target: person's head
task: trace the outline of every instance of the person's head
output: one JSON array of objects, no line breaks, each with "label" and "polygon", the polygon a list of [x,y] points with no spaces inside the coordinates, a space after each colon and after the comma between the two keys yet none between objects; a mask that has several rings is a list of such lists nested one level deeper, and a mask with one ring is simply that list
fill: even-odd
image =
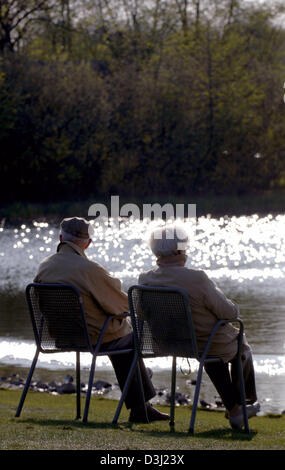
[{"label": "person's head", "polygon": [[185,252],[188,246],[189,240],[188,234],[183,228],[179,226],[172,225],[167,227],[158,228],[152,231],[149,242],[152,251],[154,255],[158,258],[169,256],[177,255]]},{"label": "person's head", "polygon": [[73,217],[71,218],[67,218],[63,219],[60,225],[60,241],[64,242],[68,241],[73,243],[80,247],[83,250],[87,249],[90,244],[92,240],[91,237],[92,233],[91,226],[89,222],[83,218],[77,217]]}]

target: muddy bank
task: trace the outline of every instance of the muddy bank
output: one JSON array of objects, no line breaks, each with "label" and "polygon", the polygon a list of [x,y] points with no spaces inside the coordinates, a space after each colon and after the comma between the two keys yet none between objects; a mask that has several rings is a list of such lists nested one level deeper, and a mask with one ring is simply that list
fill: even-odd
[{"label": "muddy bank", "polygon": [[[30,386],[30,390],[35,392],[56,394],[60,395],[67,394],[76,394],[76,384],[72,375],[67,374],[61,381],[46,382],[39,380],[32,380]],[[120,390],[118,384],[102,380],[95,380],[92,386],[92,395],[103,395],[107,398],[113,398],[117,391],[120,395]],[[26,378],[21,377],[18,373],[14,373],[9,376],[0,376],[0,388],[8,390],[22,390],[24,387]],[[157,404],[166,405],[170,405],[170,394],[167,388],[156,388],[156,396],[154,400]],[[224,406],[220,399],[214,397],[211,403],[201,399],[199,404],[206,409],[211,410],[217,409],[224,410]],[[191,396],[183,393],[177,392],[175,396],[175,402],[176,406],[187,405],[192,404]],[[81,382],[81,392],[83,395],[87,393],[88,383],[86,382]],[[189,380],[189,386],[195,386],[196,382],[195,380]],[[152,371],[148,368],[149,375],[152,376]]]},{"label": "muddy bank", "polygon": [[[76,384],[72,375],[68,374],[62,377],[62,380],[53,381],[31,380],[30,390],[39,393],[49,393],[57,395],[72,394],[76,394]],[[92,395],[103,396],[112,399],[119,399],[121,393],[117,383],[104,380],[95,380],[92,387]],[[14,373],[8,376],[0,376],[0,389],[13,390],[23,390],[26,378],[21,377],[18,373]],[[196,380],[191,379],[187,380],[189,391],[191,388],[191,394],[177,392],[175,396],[175,406],[184,406],[191,405],[195,387]],[[225,408],[219,396],[213,396],[211,400],[206,400],[200,397],[199,406],[209,411],[225,411]],[[165,387],[156,388],[156,395],[152,400],[152,404],[170,405],[170,395],[169,390]],[[88,382],[81,382],[81,395],[87,394]],[[279,413],[269,413],[272,414],[285,414],[285,409]],[[151,377],[152,371],[148,368]],[[261,405],[263,400],[261,399]]]}]

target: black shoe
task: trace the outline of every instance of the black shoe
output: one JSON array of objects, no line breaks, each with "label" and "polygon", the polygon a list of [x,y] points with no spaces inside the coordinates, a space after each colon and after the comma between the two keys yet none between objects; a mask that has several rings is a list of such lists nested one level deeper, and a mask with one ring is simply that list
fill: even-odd
[{"label": "black shoe", "polygon": [[149,404],[146,405],[147,417],[146,416],[144,410],[140,408],[138,409],[136,408],[131,410],[129,418],[129,422],[147,423],[152,421],[165,420],[170,420],[170,415],[161,412]]},{"label": "black shoe", "polygon": [[129,416],[129,422],[140,423],[148,423],[149,421],[146,415],[143,410],[135,408],[136,409],[132,409]]},{"label": "black shoe", "polygon": [[148,405],[147,408],[148,417],[149,421],[168,420],[169,422],[170,418],[170,415],[166,413],[163,413],[158,410],[150,405]]}]

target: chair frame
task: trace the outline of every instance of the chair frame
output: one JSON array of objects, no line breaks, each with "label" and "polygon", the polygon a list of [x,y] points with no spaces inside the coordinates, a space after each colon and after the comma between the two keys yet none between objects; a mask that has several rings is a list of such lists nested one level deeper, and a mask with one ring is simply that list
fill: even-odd
[{"label": "chair frame", "polygon": [[[96,358],[99,356],[107,356],[127,353],[133,351],[133,349],[112,350],[104,351],[104,343],[102,346],[102,342],[107,328],[110,322],[113,318],[124,318],[130,315],[128,312],[118,315],[106,314],[106,319],[98,339],[97,343],[94,347],[91,342],[86,321],[82,298],[79,291],[74,285],[66,283],[62,284],[31,283],[26,286],[26,298],[31,319],[36,346],[36,350],[16,412],[15,417],[19,417],[21,413],[27,393],[29,389],[33,374],[39,357],[39,353],[48,354],[58,353],[70,351],[76,351],[76,419],[81,419],[81,394],[80,371],[80,352],[89,352],[92,356],[92,361],[90,369],[84,412],[83,418],[83,422],[87,422],[93,382],[95,372]],[[35,320],[35,316],[30,293],[32,288],[41,288],[52,290],[61,289],[66,289],[76,294],[86,343],[86,348],[78,347],[56,349],[47,351],[42,348],[41,337],[41,332],[38,328]],[[44,318],[43,313],[41,318]]]},{"label": "chair frame", "polygon": [[[190,424],[188,430],[189,434],[194,434],[194,428],[199,396],[204,364],[208,362],[220,362],[221,358],[214,356],[208,356],[208,352],[213,339],[220,326],[226,323],[239,323],[238,344],[238,350],[237,354],[238,360],[238,370],[240,386],[240,393],[243,415],[245,432],[249,434],[248,418],[246,408],[245,391],[241,357],[244,327],[241,319],[237,318],[233,320],[218,320],[213,327],[203,352],[199,354],[196,340],[195,331],[193,323],[188,294],[183,289],[168,287],[154,287],[143,285],[134,285],[129,288],[128,293],[131,318],[133,328],[136,353],[118,406],[112,424],[116,424],[131,380],[135,370],[138,369],[137,364],[140,357],[144,358],[159,357],[159,355],[151,354],[143,354],[140,349],[140,344],[139,340],[143,325],[144,319],[140,323],[140,331],[138,331],[132,295],[133,290],[137,289],[151,292],[154,291],[179,293],[182,297],[188,320],[190,331],[193,341],[193,345],[194,354],[188,357],[196,359],[199,363],[197,378],[191,415]],[[170,421],[170,429],[174,430],[176,378],[176,356],[172,355],[171,384]]]}]

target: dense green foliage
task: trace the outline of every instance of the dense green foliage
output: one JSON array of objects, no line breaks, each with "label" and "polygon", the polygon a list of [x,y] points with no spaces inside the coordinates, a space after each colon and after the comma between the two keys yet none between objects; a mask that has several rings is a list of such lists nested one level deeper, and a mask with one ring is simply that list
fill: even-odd
[{"label": "dense green foliage", "polygon": [[131,0],[28,0],[2,0],[0,6],[0,104],[1,200],[7,202],[18,200],[41,201],[84,198],[107,194],[137,195],[170,194],[179,196],[194,194],[240,194],[253,190],[277,188],[285,185],[285,105],[283,100],[285,75],[285,32],[282,28],[282,7],[275,6],[266,7],[242,0],[153,0],[146,2]]}]

